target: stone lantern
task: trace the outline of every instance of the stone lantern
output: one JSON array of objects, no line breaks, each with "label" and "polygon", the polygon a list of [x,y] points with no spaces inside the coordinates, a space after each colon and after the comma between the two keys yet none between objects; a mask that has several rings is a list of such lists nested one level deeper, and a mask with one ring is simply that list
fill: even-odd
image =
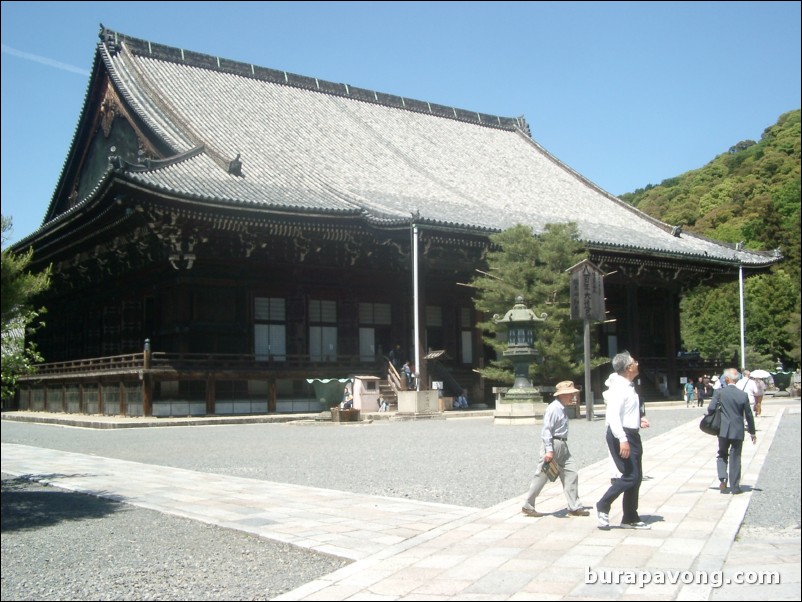
[{"label": "stone lantern", "polygon": [[514,384],[497,404],[496,418],[503,417],[512,421],[516,418],[535,418],[538,412],[535,404],[542,401],[541,393],[532,384],[528,376],[529,367],[536,357],[534,346],[536,325],[545,321],[547,314],[543,314],[539,317],[524,305],[522,296],[517,296],[515,305],[502,317],[495,315],[493,319],[495,323],[506,326],[508,334],[507,348],[503,353],[503,357],[510,359],[514,369]]}]

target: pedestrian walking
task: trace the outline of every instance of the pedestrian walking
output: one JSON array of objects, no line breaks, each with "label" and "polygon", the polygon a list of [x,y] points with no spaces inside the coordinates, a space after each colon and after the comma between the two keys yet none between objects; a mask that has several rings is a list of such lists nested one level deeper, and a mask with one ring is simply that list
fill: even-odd
[{"label": "pedestrian walking", "polygon": [[643,449],[639,429],[649,427],[649,422],[643,414],[639,398],[634,387],[634,381],[640,372],[638,362],[625,350],[613,357],[612,366],[615,371],[607,380],[605,384],[608,388],[603,394],[606,405],[606,440],[611,457],[621,477],[611,479],[611,485],[596,505],[598,524],[600,528],[610,528],[609,514],[613,502],[623,494],[623,514],[621,527],[635,529],[651,529],[649,525],[642,521],[638,513],[639,499],[639,491],[643,476],[642,463]]},{"label": "pedestrian walking", "polygon": [[740,494],[742,491],[740,487],[741,471],[741,454],[745,433],[744,419],[746,421],[752,442],[756,442],[755,424],[747,393],[738,388],[739,376],[737,369],[729,367],[725,372],[726,386],[716,392],[708,408],[708,412],[715,412],[716,405],[720,403],[722,411],[721,422],[718,438],[717,472],[720,483],[719,488],[722,493],[726,493],[728,477],[731,494]]},{"label": "pedestrian walking", "polygon": [[555,400],[550,403],[543,418],[543,427],[541,433],[541,441],[540,456],[530,488],[526,495],[522,511],[526,515],[534,517],[546,516],[535,508],[536,499],[547,482],[548,477],[544,470],[550,468],[558,473],[568,505],[568,516],[588,516],[589,512],[583,508],[578,495],[578,472],[568,446],[569,421],[564,406],[571,404],[579,392],[570,381],[562,381],[555,386]]}]

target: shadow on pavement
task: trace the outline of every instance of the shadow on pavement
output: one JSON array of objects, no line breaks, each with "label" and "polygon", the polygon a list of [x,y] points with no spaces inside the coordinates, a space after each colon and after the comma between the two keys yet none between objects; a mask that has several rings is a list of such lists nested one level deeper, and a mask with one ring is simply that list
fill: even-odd
[{"label": "shadow on pavement", "polygon": [[[63,521],[81,520],[101,518],[115,512],[126,509],[125,505],[116,501],[79,493],[68,492],[58,488],[39,483],[26,475],[14,477],[3,474],[0,499],[1,514],[0,519],[0,531],[4,533],[21,530],[33,530],[53,525]],[[65,475],[37,475],[37,479],[48,479]]]}]

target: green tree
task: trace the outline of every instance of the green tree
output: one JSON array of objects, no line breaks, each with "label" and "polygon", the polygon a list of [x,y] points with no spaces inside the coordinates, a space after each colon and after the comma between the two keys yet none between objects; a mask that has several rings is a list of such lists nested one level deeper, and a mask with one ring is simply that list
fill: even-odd
[{"label": "green tree", "polygon": [[[785,260],[772,268],[771,273],[756,279],[747,278],[746,305],[746,342],[754,351],[747,354],[747,363],[751,364],[751,356],[770,356],[790,367],[800,365],[799,323],[800,269],[802,262],[802,243],[800,177],[800,149],[802,145],[802,115],[799,109],[782,114],[775,124],[765,129],[759,142],[748,140],[739,142],[701,168],[664,181],[658,186],[648,186],[620,197],[650,215],[670,224],[682,224],[684,230],[731,243],[744,242],[745,248],[755,250],[780,249]],[[730,359],[739,346],[739,312],[737,283],[731,283],[718,289],[702,288],[691,292],[683,299],[681,319],[683,342],[687,348],[696,348],[706,358]]]},{"label": "green tree", "polygon": [[702,286],[692,291],[681,299],[681,334],[683,343],[686,348],[698,351],[703,357],[724,361],[731,361],[737,357],[740,343],[739,324],[739,292],[737,283],[728,283],[719,287]]},{"label": "green tree", "polygon": [[[787,365],[792,361],[793,338],[787,328],[799,297],[798,290],[798,283],[794,283],[791,276],[784,269],[775,269],[772,273],[755,276],[745,280],[744,287],[745,309],[745,335],[746,343],[754,348],[757,353],[769,356],[772,360],[770,368],[778,360]],[[751,366],[754,360],[747,354],[747,365]]]},{"label": "green tree", "polygon": [[[772,368],[778,359],[785,364],[798,362],[799,347],[798,320],[790,322],[799,306],[798,288],[789,274],[779,268],[772,273],[746,277],[744,284],[744,333],[747,366],[751,368],[761,367]],[[739,363],[740,353],[740,296],[738,282],[733,282],[714,287],[700,287],[690,292],[681,301],[681,330],[683,343],[686,348],[698,350],[706,358]],[[764,364],[768,362],[770,366],[757,366],[757,362]],[[793,327],[788,325],[796,323],[796,335]]]},{"label": "green tree", "polygon": [[801,309],[802,301],[797,297],[794,310],[791,315],[788,322],[785,327],[785,331],[791,342],[791,347],[788,353],[788,357],[793,365],[798,366],[802,363],[802,346],[800,342],[802,333],[802,313]]},{"label": "green tree", "polygon": [[546,321],[535,328],[535,348],[540,360],[530,368],[530,376],[534,382],[547,382],[579,378],[583,370],[582,321],[570,320],[570,279],[566,270],[587,257],[587,251],[580,241],[576,224],[548,224],[541,235],[535,236],[528,226],[519,225],[491,236],[491,241],[496,248],[488,254],[488,271],[474,279],[473,284],[477,290],[475,305],[488,319],[479,325],[483,329],[485,343],[496,351],[497,359],[481,371],[484,377],[497,382],[512,383],[511,363],[501,357],[506,345],[504,338],[497,336],[499,328],[492,320],[493,314],[504,315],[513,305],[517,296],[522,296],[526,305],[537,314],[548,313]]},{"label": "green tree", "polygon": [[[30,305],[31,299],[48,288],[50,281],[50,268],[38,274],[30,273],[27,269],[31,259],[32,250],[19,256],[4,248],[1,254],[2,262],[0,276],[1,287],[0,292],[0,304],[2,319],[2,389],[1,394],[4,401],[13,397],[18,376],[33,372],[33,364],[43,361],[34,344],[26,339],[26,335],[42,325],[39,319],[44,309],[34,310]],[[10,218],[2,216],[2,242],[5,243],[11,231],[12,223]]]}]

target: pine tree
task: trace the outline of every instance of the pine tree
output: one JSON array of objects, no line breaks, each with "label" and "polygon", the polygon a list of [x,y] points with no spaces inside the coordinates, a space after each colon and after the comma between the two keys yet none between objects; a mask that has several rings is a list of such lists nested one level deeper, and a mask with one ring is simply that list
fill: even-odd
[{"label": "pine tree", "polygon": [[479,325],[483,330],[485,343],[495,350],[498,359],[482,370],[482,375],[489,380],[504,383],[512,383],[511,363],[501,358],[507,345],[500,329],[492,320],[493,314],[504,315],[513,305],[517,296],[522,296],[526,305],[538,315],[547,313],[546,321],[535,326],[535,344],[538,360],[530,369],[530,376],[534,383],[557,382],[561,380],[579,378],[583,372],[582,321],[570,320],[570,277],[566,270],[588,257],[587,251],[580,241],[576,224],[564,224],[547,224],[542,234],[535,236],[528,226],[519,225],[490,237],[495,249],[488,254],[488,270],[474,279],[473,284],[477,290],[475,305],[487,319]]},{"label": "pine tree", "polygon": [[[33,274],[26,271],[33,252],[17,255],[4,248],[1,255],[2,262],[0,273],[0,303],[2,319],[2,397],[4,401],[13,397],[16,381],[19,375],[32,372],[33,364],[42,360],[33,343],[25,339],[25,334],[40,326],[39,318],[43,310],[34,310],[29,304],[33,297],[47,288],[50,282],[50,268],[41,273]],[[2,235],[4,244],[11,229],[11,219],[2,215]]]}]

